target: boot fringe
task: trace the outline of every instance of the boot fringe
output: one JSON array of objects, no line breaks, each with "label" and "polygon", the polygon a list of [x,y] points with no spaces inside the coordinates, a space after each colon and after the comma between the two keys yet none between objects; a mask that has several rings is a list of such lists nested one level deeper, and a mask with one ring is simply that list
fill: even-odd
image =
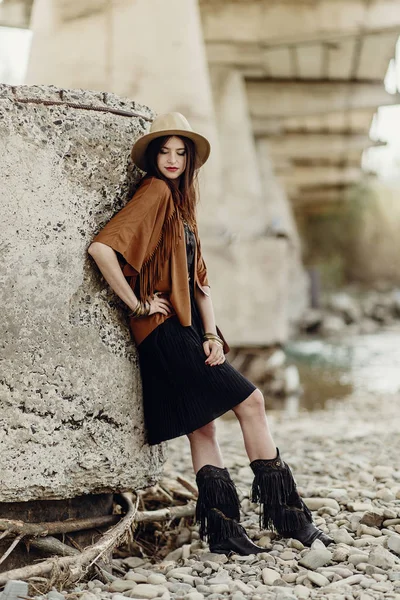
[{"label": "boot fringe", "polygon": [[229,538],[243,538],[246,534],[244,528],[236,521],[228,517],[222,512],[214,507],[213,509],[209,510],[203,521],[201,521],[199,530],[201,538],[211,544],[217,544]]},{"label": "boot fringe", "polygon": [[297,508],[293,508],[285,505],[276,507],[272,507],[263,503],[260,515],[260,527],[274,531],[283,534],[301,529],[313,520],[310,519],[306,511],[303,511]]},{"label": "boot fringe", "polygon": [[251,489],[252,502],[260,503],[260,513],[259,520],[260,528],[273,530],[281,533],[300,529],[313,520],[311,512],[301,499],[297,491],[296,484],[289,466],[281,460],[278,453],[277,458],[272,460],[256,460],[251,463],[251,467],[255,475]]},{"label": "boot fringe", "polygon": [[294,482],[292,474],[289,468],[285,465],[284,470],[269,470],[259,469],[256,471],[252,486],[252,502],[261,503],[261,502],[268,503],[274,506],[286,504],[289,497],[294,491]]},{"label": "boot fringe", "polygon": [[209,514],[211,509],[216,509],[220,511],[227,517],[231,519],[240,520],[240,503],[236,489],[227,469],[218,468],[211,465],[205,465],[197,474],[196,479],[198,487],[199,493],[196,505],[196,520],[200,525],[199,531],[201,539],[205,539],[209,528],[208,521]]}]

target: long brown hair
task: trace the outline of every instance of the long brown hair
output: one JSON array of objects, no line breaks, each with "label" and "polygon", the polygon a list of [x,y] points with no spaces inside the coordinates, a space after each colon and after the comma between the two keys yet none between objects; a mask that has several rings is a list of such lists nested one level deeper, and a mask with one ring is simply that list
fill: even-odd
[{"label": "long brown hair", "polygon": [[175,204],[179,207],[180,212],[192,228],[196,228],[196,207],[198,200],[198,182],[197,178],[198,172],[198,163],[194,141],[184,136],[178,136],[182,141],[184,145],[186,153],[186,167],[180,177],[176,180],[169,179],[162,174],[157,165],[157,158],[161,148],[174,135],[167,135],[153,139],[149,144],[146,151],[147,173],[146,177],[154,176],[165,181],[171,190]]},{"label": "long brown hair", "polygon": [[169,259],[173,246],[177,243],[180,217],[179,213],[187,220],[194,233],[200,254],[201,248],[198,232],[196,216],[196,207],[198,200],[198,184],[197,180],[198,164],[195,146],[192,140],[183,136],[178,136],[184,144],[186,152],[186,167],[179,179],[173,180],[166,178],[159,170],[157,164],[157,158],[162,146],[173,136],[167,135],[153,139],[148,146],[146,152],[147,173],[143,179],[153,176],[165,181],[171,191],[175,206],[175,210],[164,223],[159,241],[154,251],[145,261],[140,272],[140,300],[148,300],[154,291],[154,287],[161,276],[163,262]]}]

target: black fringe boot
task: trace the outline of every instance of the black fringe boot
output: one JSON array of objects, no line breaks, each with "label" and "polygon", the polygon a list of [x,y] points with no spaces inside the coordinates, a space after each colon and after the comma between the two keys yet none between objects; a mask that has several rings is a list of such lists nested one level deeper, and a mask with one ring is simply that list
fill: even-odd
[{"label": "black fringe boot", "polygon": [[310,511],[299,495],[296,486],[292,473],[288,465],[280,457],[278,448],[276,459],[260,459],[252,461],[250,465],[255,475],[252,487],[252,501],[261,504],[260,521],[260,527],[275,530],[283,537],[297,539],[306,546],[310,546],[315,539],[320,539],[326,546],[333,543],[332,539],[314,525]]},{"label": "black fringe boot", "polygon": [[200,524],[199,531],[202,540],[208,541],[211,552],[225,554],[235,553],[245,555],[262,552],[266,550],[254,544],[247,535],[245,529],[239,524],[240,516],[240,503],[235,486],[227,469],[205,464],[196,474],[196,481],[199,492],[196,507],[196,521]]}]

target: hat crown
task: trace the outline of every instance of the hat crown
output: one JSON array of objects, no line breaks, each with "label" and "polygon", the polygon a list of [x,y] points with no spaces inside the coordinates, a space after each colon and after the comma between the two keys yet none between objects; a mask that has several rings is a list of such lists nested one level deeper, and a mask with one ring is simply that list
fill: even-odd
[{"label": "hat crown", "polygon": [[137,139],[131,150],[131,157],[133,162],[144,171],[148,170],[146,155],[147,148],[151,141],[159,137],[166,136],[177,136],[186,137],[190,139],[194,142],[196,151],[196,162],[197,168],[204,164],[208,158],[210,153],[210,144],[207,138],[193,130],[185,116],[178,112],[172,112],[159,115],[154,119],[150,127],[150,131]]},{"label": "hat crown", "polygon": [[157,116],[153,121],[150,128],[150,133],[158,132],[166,130],[182,130],[190,132],[194,132],[188,121],[181,113],[177,112],[171,112],[163,114]]}]

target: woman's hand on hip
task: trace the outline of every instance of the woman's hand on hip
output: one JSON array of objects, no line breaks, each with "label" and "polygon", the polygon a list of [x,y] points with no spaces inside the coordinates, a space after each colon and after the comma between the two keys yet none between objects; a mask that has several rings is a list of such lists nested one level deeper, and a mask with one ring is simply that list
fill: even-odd
[{"label": "woman's hand on hip", "polygon": [[152,298],[149,302],[150,306],[150,311],[149,315],[156,313],[160,313],[167,316],[173,312],[173,307],[168,298],[162,296],[160,292],[156,292]]},{"label": "woman's hand on hip", "polygon": [[208,340],[203,342],[203,348],[205,353],[208,358],[205,360],[205,364],[213,366],[225,363],[225,357],[222,346],[219,342],[212,340]]}]

